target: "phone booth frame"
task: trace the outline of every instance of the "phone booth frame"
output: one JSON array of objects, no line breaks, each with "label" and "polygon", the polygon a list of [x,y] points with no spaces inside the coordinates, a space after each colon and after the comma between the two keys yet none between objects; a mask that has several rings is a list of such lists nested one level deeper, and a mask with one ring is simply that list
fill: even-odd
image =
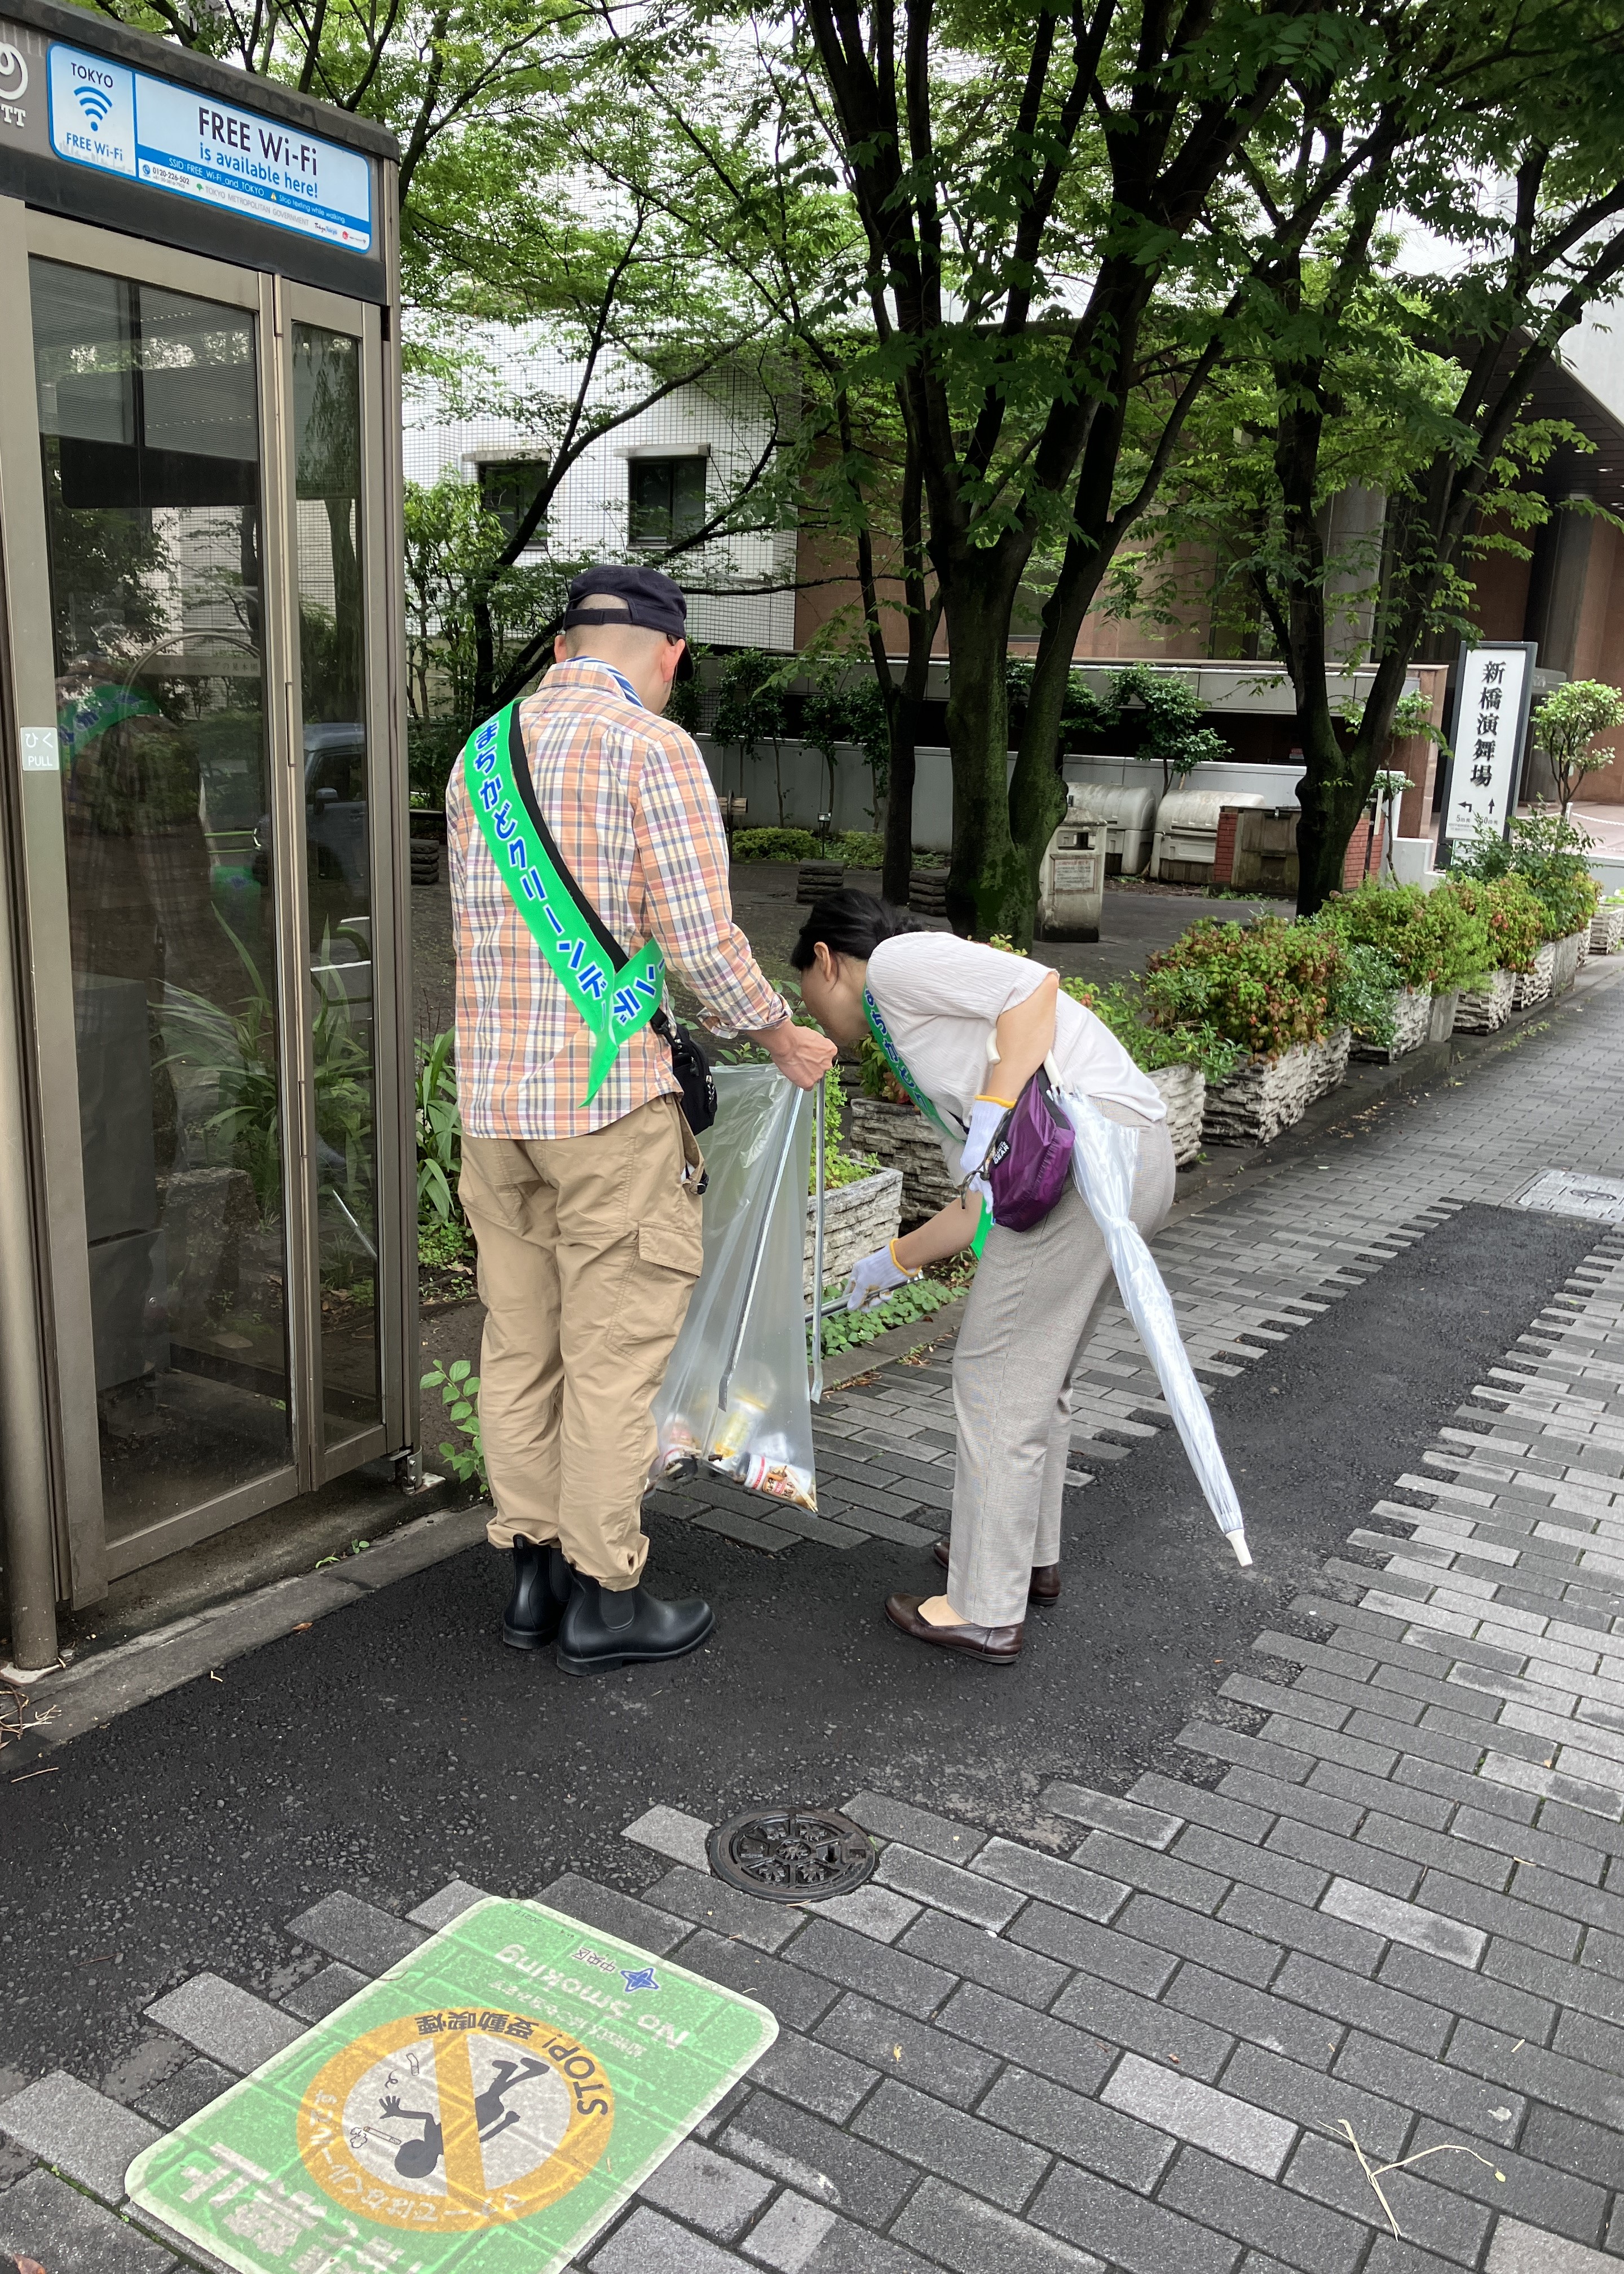
[{"label": "phone booth frame", "polygon": [[372,123],[52,0],[0,4],[0,1495],[14,1663],[38,1668],[54,1655],[56,1607],[86,1608],[117,1578],[375,1461],[409,1461],[417,1442],[417,1211],[404,689],[396,145]]}]

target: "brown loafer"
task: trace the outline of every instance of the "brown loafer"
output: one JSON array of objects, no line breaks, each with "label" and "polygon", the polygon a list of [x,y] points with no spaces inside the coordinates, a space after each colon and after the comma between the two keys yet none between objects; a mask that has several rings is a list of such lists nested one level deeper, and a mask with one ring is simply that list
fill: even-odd
[{"label": "brown loafer", "polygon": [[[1058,1600],[1061,1590],[1060,1568],[1058,1564],[1032,1567],[1028,1593],[1029,1603],[1041,1607],[1050,1607]],[[937,1564],[944,1570],[950,1567],[950,1543],[945,1538],[934,1542],[932,1553]]]},{"label": "brown loafer", "polygon": [[939,1627],[923,1617],[920,1611],[921,1597],[895,1593],[887,1599],[884,1607],[887,1620],[908,1637],[991,1664],[1010,1665],[1020,1655],[1025,1630],[1021,1625],[987,1627],[966,1623]]}]

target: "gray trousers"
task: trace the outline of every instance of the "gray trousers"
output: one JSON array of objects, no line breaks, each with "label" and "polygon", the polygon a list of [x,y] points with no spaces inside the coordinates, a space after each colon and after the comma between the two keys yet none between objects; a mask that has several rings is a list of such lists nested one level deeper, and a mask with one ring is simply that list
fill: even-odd
[{"label": "gray trousers", "polygon": [[[952,1363],[958,1443],[947,1593],[952,1610],[973,1625],[1017,1626],[1026,1620],[1030,1570],[1059,1562],[1062,1508],[1070,1440],[1072,1381],[1101,1307],[1114,1282],[1104,1239],[1073,1184],[1044,1222],[1024,1233],[994,1226],[980,1262]],[[1147,1239],[1166,1221],[1174,1196],[1175,1164],[1166,1123],[1141,1125],[1127,1111],[1102,1108],[1111,1119],[1139,1129],[1132,1210],[1133,1221]]]}]

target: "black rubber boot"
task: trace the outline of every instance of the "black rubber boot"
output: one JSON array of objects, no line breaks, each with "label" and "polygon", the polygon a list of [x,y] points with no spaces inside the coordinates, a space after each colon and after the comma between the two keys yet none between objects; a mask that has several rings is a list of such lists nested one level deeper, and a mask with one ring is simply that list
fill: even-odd
[{"label": "black rubber boot", "polygon": [[527,1650],[541,1648],[555,1640],[570,1593],[572,1573],[556,1541],[543,1546],[520,1537],[513,1542],[514,1586],[503,1619],[502,1639],[512,1647]]},{"label": "black rubber boot", "polygon": [[651,1597],[642,1585],[614,1593],[577,1572],[559,1633],[557,1663],[561,1670],[575,1675],[615,1670],[628,1663],[674,1660],[698,1647],[711,1633],[715,1618],[710,1605],[698,1598],[667,1603]]}]

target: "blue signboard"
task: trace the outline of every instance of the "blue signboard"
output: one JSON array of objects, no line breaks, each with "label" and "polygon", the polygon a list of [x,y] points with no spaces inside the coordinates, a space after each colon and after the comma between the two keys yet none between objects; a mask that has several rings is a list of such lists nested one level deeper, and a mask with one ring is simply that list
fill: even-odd
[{"label": "blue signboard", "polygon": [[49,129],[52,149],[64,159],[140,182],[365,254],[372,251],[372,169],[366,156],[280,121],[60,43],[51,44],[49,60]]}]

